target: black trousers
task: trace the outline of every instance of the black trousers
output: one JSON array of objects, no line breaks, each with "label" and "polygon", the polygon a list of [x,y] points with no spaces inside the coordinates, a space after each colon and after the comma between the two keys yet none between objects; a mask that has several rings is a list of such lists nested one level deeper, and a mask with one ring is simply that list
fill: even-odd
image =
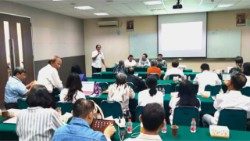
[{"label": "black trousers", "polygon": [[4,105],[6,109],[7,110],[12,108],[17,109],[18,109],[18,104],[16,103],[4,103]]},{"label": "black trousers", "polygon": [[97,73],[101,72],[101,68],[96,68],[92,66],[92,75],[93,73]]}]

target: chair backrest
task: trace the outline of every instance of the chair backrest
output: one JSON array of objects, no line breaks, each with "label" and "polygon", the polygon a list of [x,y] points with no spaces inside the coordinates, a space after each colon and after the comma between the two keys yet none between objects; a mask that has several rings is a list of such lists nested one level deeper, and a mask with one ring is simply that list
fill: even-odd
[{"label": "chair backrest", "polygon": [[71,113],[73,106],[72,102],[58,102],[56,105],[56,107],[60,107],[63,115],[64,114],[67,113],[65,112]]},{"label": "chair backrest", "polygon": [[174,110],[173,120],[173,124],[178,125],[190,126],[191,124],[192,118],[195,118],[197,127],[199,124],[199,112],[198,108],[190,106],[179,106],[181,107],[176,107]]},{"label": "chair backrest", "polygon": [[212,85],[208,85],[205,87],[205,91],[210,91],[211,95],[212,96],[213,96],[217,95],[220,91],[222,87],[221,85],[217,85],[213,86]]},{"label": "chair backrest", "polygon": [[218,125],[229,126],[227,127],[231,130],[246,130],[247,124],[247,112],[245,110],[233,109],[224,109],[220,111],[220,115],[218,121]]},{"label": "chair backrest", "polygon": [[164,94],[169,94],[174,91],[174,89],[172,85],[170,84],[158,84],[157,87],[158,90],[161,91],[164,89]]},{"label": "chair backrest", "polygon": [[127,85],[131,87],[134,91],[136,90],[136,86],[131,82],[127,82]]},{"label": "chair backrest", "polygon": [[102,91],[103,91],[107,90],[109,85],[108,82],[98,82],[99,87],[100,86]]},{"label": "chair backrest", "polygon": [[123,116],[122,108],[120,103],[115,101],[110,101],[104,100],[102,101],[100,106],[103,112],[105,118],[106,117],[113,116],[113,118],[118,118]]},{"label": "chair backrest", "polygon": [[177,74],[172,74],[168,76],[169,81],[170,80],[173,80],[174,76],[175,77],[181,78],[181,75]]},{"label": "chair backrest", "polygon": [[149,77],[153,77],[157,79],[158,80],[160,78],[158,74],[154,73],[149,73],[151,74],[147,74],[147,79]]},{"label": "chair backrest", "polygon": [[27,105],[26,99],[21,99],[23,98],[17,100],[18,109],[27,109],[28,107],[28,103]]},{"label": "chair backrest", "polygon": [[241,89],[241,92],[243,95],[250,96],[250,87],[245,87]]},{"label": "chair backrest", "polygon": [[101,73],[93,73],[92,76],[92,78],[98,79],[102,78],[102,77]]},{"label": "chair backrest", "polygon": [[142,112],[144,107],[142,106],[137,106],[136,109],[136,114],[135,112],[136,117],[135,121],[136,119],[136,122],[140,122],[139,117],[140,116]]}]

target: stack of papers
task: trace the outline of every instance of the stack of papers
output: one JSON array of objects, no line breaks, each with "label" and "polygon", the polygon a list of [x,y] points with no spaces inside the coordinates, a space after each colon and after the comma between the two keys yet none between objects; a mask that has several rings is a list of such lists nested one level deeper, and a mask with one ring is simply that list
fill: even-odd
[{"label": "stack of papers", "polygon": [[211,137],[216,137],[225,138],[229,138],[230,134],[229,129],[227,126],[220,126],[214,125],[210,125],[209,128],[210,133]]}]

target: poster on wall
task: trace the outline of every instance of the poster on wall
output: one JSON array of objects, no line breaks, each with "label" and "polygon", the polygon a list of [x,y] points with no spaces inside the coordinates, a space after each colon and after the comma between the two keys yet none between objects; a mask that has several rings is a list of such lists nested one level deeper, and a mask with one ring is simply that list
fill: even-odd
[{"label": "poster on wall", "polygon": [[237,14],[236,15],[236,26],[245,26],[246,24],[246,14],[244,13],[239,13]]},{"label": "poster on wall", "polygon": [[134,21],[132,20],[128,20],[130,21],[127,21],[126,27],[127,31],[133,31],[134,29]]}]

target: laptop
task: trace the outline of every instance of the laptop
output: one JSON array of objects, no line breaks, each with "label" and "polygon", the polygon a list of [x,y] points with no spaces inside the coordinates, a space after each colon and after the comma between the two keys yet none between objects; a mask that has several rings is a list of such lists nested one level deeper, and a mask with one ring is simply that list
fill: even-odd
[{"label": "laptop", "polygon": [[94,93],[94,86],[95,82],[91,81],[82,81],[82,92],[86,95],[90,95]]}]

